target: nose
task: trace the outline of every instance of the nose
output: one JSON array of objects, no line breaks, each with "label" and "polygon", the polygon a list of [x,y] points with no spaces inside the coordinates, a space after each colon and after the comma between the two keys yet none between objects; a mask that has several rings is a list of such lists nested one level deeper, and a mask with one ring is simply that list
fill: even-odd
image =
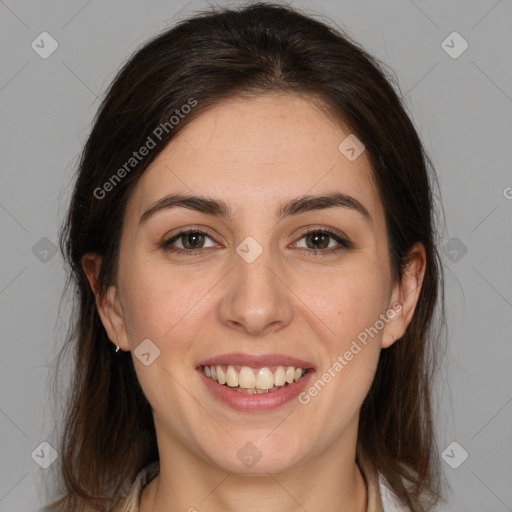
[{"label": "nose", "polygon": [[272,261],[271,250],[265,249],[255,261],[249,263],[236,254],[234,258],[234,269],[226,276],[225,291],[219,306],[219,314],[221,322],[231,328],[256,336],[260,336],[280,330],[291,322],[293,315],[293,294],[288,286],[284,269],[278,265],[276,261]]}]

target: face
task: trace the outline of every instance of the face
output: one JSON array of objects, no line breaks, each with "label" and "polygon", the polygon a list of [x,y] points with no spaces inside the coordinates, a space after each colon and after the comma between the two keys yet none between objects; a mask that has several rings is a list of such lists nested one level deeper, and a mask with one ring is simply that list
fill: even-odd
[{"label": "face", "polygon": [[[160,448],[233,472],[253,474],[273,473],[300,466],[331,450],[342,450],[355,443],[360,407],[371,385],[381,349],[403,334],[417,297],[414,287],[407,290],[392,281],[383,208],[371,178],[371,169],[365,152],[355,159],[348,159],[338,146],[351,132],[328,120],[312,102],[298,96],[271,94],[251,99],[235,99],[224,102],[195,119],[158,155],[139,181],[128,201],[122,232],[118,278],[101,313],[108,335],[124,350],[131,350],[139,382],[153,410]],[[204,198],[183,200],[176,195]],[[337,195],[335,199],[311,199]],[[400,301],[404,307],[392,309]]]}]

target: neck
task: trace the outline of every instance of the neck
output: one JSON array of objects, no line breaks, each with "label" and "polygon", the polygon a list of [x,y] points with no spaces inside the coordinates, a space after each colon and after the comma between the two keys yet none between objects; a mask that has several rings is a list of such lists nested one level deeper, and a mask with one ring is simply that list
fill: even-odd
[{"label": "neck", "polygon": [[218,512],[233,512],[241,510],[245,512],[260,512],[263,508],[279,512],[294,512],[298,510],[353,512],[367,512],[367,491],[364,478],[355,460],[355,450],[348,450],[341,446],[328,446],[321,455],[282,473],[245,476],[226,471],[208,464],[192,455],[181,446],[181,450],[174,446],[173,457],[165,457],[172,452],[160,449],[160,473],[145,487],[140,504],[140,512],[200,512],[204,510],[214,510]]}]

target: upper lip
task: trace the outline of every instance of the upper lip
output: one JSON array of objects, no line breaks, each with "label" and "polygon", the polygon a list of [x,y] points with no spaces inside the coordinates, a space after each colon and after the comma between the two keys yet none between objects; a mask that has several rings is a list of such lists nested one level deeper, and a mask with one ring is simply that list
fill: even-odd
[{"label": "upper lip", "polygon": [[259,355],[239,353],[232,353],[228,354],[220,354],[203,361],[199,363],[199,366],[232,365],[233,366],[246,366],[256,368],[279,366],[294,366],[295,368],[312,369],[313,367],[312,363],[290,356],[279,354],[265,354]]}]

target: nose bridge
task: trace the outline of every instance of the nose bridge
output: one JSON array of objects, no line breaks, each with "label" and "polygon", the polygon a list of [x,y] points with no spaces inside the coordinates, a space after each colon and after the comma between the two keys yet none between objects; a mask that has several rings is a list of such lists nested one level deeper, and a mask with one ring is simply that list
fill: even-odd
[{"label": "nose bridge", "polygon": [[279,275],[279,260],[276,252],[271,250],[268,244],[260,244],[253,237],[248,237],[238,245],[234,257],[234,268],[230,275],[228,288],[221,307],[221,320],[229,325],[244,329],[253,334],[261,334],[271,328],[278,329],[291,321],[292,311],[291,298]]}]

